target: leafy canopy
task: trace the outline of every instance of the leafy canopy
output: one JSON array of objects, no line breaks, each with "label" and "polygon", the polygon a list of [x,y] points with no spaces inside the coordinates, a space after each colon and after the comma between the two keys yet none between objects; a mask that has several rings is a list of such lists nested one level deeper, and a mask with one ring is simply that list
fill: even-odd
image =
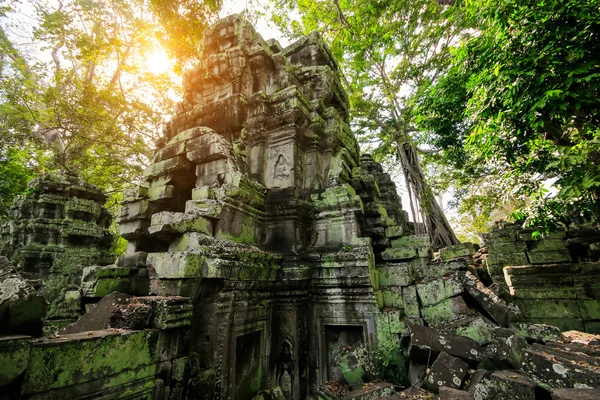
[{"label": "leafy canopy", "polygon": [[[465,41],[455,55],[450,69],[439,81],[422,92],[418,109],[420,126],[441,145],[448,146],[443,156],[447,162],[478,172],[469,176],[471,185],[484,179],[493,180],[509,189],[504,199],[511,198],[522,207],[513,215],[532,224],[548,226],[564,222],[563,216],[570,210],[584,211],[592,209],[597,201],[600,185],[600,5],[594,0],[541,1],[509,0],[493,1],[481,0],[468,2],[468,9],[481,24],[480,34]],[[547,190],[552,181],[557,193]]]}]

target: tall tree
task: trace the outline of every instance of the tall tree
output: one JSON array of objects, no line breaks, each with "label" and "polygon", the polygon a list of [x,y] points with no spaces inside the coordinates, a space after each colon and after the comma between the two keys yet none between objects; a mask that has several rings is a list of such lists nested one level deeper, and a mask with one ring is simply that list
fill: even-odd
[{"label": "tall tree", "polygon": [[[409,190],[410,208],[418,231],[423,225],[437,248],[456,244],[458,241],[426,178],[419,158],[420,154],[430,153],[431,149],[419,147],[423,139],[415,123],[413,110],[415,93],[419,87],[433,80],[447,67],[450,57],[450,48],[466,31],[459,7],[445,6],[434,0],[322,0],[318,1],[300,0],[293,2],[272,0],[274,22],[293,36],[318,30],[329,43],[344,72],[352,108],[354,129],[364,143],[376,143],[375,154],[380,159],[392,155],[400,161],[406,184]],[[297,20],[288,17],[295,13],[301,17]]]},{"label": "tall tree", "polygon": [[[456,54],[449,72],[425,92],[419,107],[421,126],[442,141],[450,141],[454,150],[472,156],[459,158],[462,168],[477,165],[487,178],[506,183],[506,192],[522,206],[515,215],[531,225],[551,226],[562,223],[566,214],[597,210],[600,185],[600,4],[592,0],[537,1],[511,0],[469,2],[469,9],[482,23],[481,34],[465,42]],[[556,194],[546,188],[551,181],[556,189]]]},{"label": "tall tree", "polygon": [[[178,77],[171,67],[153,73],[151,63],[164,62],[168,55],[157,56],[162,44],[171,56],[177,56],[178,72],[197,54],[194,50],[205,26],[216,16],[219,2],[193,2],[181,0],[167,2],[156,0],[61,0],[54,2],[32,0],[24,3],[14,2],[0,9],[0,103],[2,130],[0,139],[4,145],[20,146],[33,143],[46,149],[53,155],[49,168],[58,168],[75,172],[88,181],[109,190],[120,188],[122,184],[134,180],[148,161],[152,141],[157,138],[166,116],[170,114],[177,98]],[[173,26],[183,27],[175,32]]]}]

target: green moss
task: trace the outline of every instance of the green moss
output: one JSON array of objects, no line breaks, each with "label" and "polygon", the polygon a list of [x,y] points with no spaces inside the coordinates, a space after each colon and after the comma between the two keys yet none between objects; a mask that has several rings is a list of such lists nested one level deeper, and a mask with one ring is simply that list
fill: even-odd
[{"label": "green moss", "polygon": [[0,387],[8,384],[11,382],[24,372],[28,364],[31,345],[31,339],[27,337],[20,337],[22,338],[6,339],[0,340]]},{"label": "green moss", "polygon": [[78,339],[73,338],[69,341],[59,338],[38,343],[32,346],[29,365],[24,380],[22,388],[23,393],[30,394],[74,385],[102,378],[111,377],[111,385],[123,385],[135,379],[153,376],[155,371],[157,336],[159,332],[149,331],[124,334],[110,334],[102,336],[91,336]]}]

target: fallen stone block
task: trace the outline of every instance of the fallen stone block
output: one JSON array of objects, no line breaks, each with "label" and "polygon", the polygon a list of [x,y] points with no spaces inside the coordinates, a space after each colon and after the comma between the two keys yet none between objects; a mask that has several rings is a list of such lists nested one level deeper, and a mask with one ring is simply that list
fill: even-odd
[{"label": "fallen stone block", "polygon": [[482,375],[478,376],[476,381],[472,381],[471,385],[469,386],[468,391],[473,394],[474,400],[502,400],[506,399],[525,400],[532,400],[540,397],[535,396],[539,392],[544,390],[539,388],[535,382],[516,372],[512,371],[499,371],[491,373],[486,371]]},{"label": "fallen stone block", "polygon": [[472,394],[466,391],[456,389],[444,386],[439,389],[440,400],[473,400],[474,398]]},{"label": "fallen stone block", "polygon": [[491,342],[485,349],[485,357],[498,369],[520,369],[522,356],[521,355],[524,348],[527,347],[527,341],[513,330],[502,328],[497,328],[490,332],[491,338]]},{"label": "fallen stone block", "polygon": [[442,261],[449,261],[460,258],[470,258],[476,253],[476,249],[473,243],[462,243],[460,244],[440,249],[439,255]]},{"label": "fallen stone block", "polygon": [[367,387],[352,391],[351,391],[343,395],[343,400],[370,400],[380,398],[391,395],[395,393],[394,387],[391,383],[385,382],[376,382],[374,383],[369,383],[365,385]]},{"label": "fallen stone block", "polygon": [[430,373],[429,374],[423,383],[423,387],[437,393],[441,387],[445,386],[457,389],[461,386],[464,379],[468,371],[468,365],[460,359],[452,356],[445,352],[441,352],[431,367]]},{"label": "fallen stone block", "polygon": [[412,360],[418,360],[425,363],[441,352],[445,352],[451,355],[476,362],[483,360],[485,350],[475,341],[467,337],[442,334],[437,329],[416,325],[409,325],[410,333],[411,331],[408,357]]},{"label": "fallen stone block", "polygon": [[19,377],[26,369],[28,364],[32,338],[28,336],[16,335],[12,335],[10,336],[4,336],[0,337],[0,388],[9,384]]},{"label": "fallen stone block", "polygon": [[545,343],[547,342],[554,341],[563,340],[563,335],[557,327],[549,325],[543,324],[514,323],[510,325],[511,328],[516,330],[518,334],[528,340],[533,341]]},{"label": "fallen stone block", "polygon": [[440,303],[442,301],[455,296],[463,292],[463,285],[460,279],[455,275],[448,276],[450,277],[439,278],[429,282],[416,285],[417,291],[421,304],[426,307]]},{"label": "fallen stone block", "polygon": [[557,388],[582,387],[600,387],[600,359],[595,357],[591,357],[581,353],[560,350],[552,347],[536,344],[534,344],[524,350],[521,365],[521,370],[526,374],[536,380]]},{"label": "fallen stone block", "polygon": [[41,334],[42,330],[42,319],[46,313],[46,306],[44,298],[35,290],[31,284],[27,281],[11,266],[6,257],[0,257],[0,334],[16,334],[14,333],[37,335]]},{"label": "fallen stone block", "polygon": [[82,332],[101,330],[106,329],[110,327],[110,320],[113,308],[118,305],[127,304],[129,299],[133,297],[131,295],[113,292],[101,299],[95,306],[95,307],[86,313],[77,321],[67,326],[59,331],[60,335],[71,334]]},{"label": "fallen stone block", "polygon": [[434,327],[449,323],[469,314],[469,308],[462,297],[460,295],[445,300],[435,305],[427,307],[423,307],[421,310],[421,314],[428,325]]},{"label": "fallen stone block", "polygon": [[551,392],[552,400],[595,400],[600,399],[600,389],[553,389]]},{"label": "fallen stone block", "polygon": [[476,316],[469,316],[439,327],[441,333],[467,337],[476,341],[479,345],[484,346],[492,341],[492,337],[491,332],[498,326],[488,319],[480,315]]},{"label": "fallen stone block", "polygon": [[507,326],[509,317],[509,315],[516,313],[509,306],[490,289],[486,287],[477,277],[470,272],[466,271],[462,276],[463,278],[462,285],[466,292],[470,294],[498,325]]}]

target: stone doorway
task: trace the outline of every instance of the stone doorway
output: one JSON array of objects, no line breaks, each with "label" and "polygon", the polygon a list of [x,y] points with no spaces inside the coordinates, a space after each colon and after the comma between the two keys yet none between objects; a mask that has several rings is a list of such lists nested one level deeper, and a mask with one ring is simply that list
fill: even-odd
[{"label": "stone doorway", "polygon": [[256,331],[241,335],[236,338],[235,351],[235,400],[250,400],[261,390],[262,376],[262,362],[261,357],[262,331]]}]

